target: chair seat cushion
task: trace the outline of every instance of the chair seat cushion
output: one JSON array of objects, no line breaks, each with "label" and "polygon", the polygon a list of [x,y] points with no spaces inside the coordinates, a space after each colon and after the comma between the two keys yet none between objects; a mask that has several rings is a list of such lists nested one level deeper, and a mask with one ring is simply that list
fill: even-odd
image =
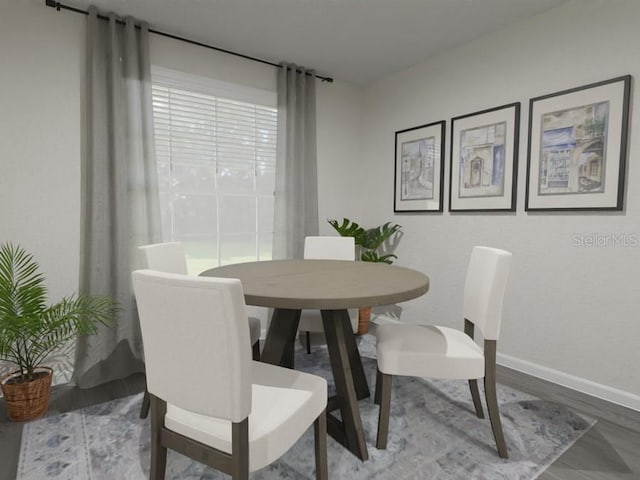
[{"label": "chair seat cushion", "polygon": [[484,356],[481,348],[467,335],[463,331],[441,326],[397,324],[379,325],[376,329],[377,343],[377,358],[379,370],[386,374],[436,378],[465,379],[475,379],[484,377]]},{"label": "chair seat cushion", "polygon": [[[312,310],[306,309],[301,311],[300,320],[298,330],[301,332],[324,332],[324,330],[320,310]],[[350,319],[353,332],[357,332],[358,328],[358,309],[348,309]]]},{"label": "chair seat cushion", "polygon": [[[293,445],[327,406],[327,381],[317,376],[258,362],[252,362],[252,408],[249,417],[249,470],[255,471],[275,461]],[[231,422],[224,420],[193,413],[168,403],[165,424],[168,429],[225,452],[231,453]]]},{"label": "chair seat cushion", "polygon": [[259,319],[254,317],[248,317],[249,324],[250,336],[251,345],[254,345],[260,339],[261,331],[261,324]]}]

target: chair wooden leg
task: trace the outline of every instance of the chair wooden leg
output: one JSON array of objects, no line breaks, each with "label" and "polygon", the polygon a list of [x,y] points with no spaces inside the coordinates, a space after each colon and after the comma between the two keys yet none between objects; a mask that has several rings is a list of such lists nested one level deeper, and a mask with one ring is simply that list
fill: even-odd
[{"label": "chair wooden leg", "polygon": [[310,354],[311,352],[310,333],[308,330],[306,333],[306,348],[307,354]]},{"label": "chair wooden leg", "polygon": [[258,340],[253,344],[252,349],[252,359],[255,361],[260,361],[260,341]]},{"label": "chair wooden leg", "polygon": [[150,405],[150,399],[149,394],[147,389],[145,387],[145,390],[141,406],[140,414],[140,418],[143,419],[147,417],[149,413]]},{"label": "chair wooden leg", "polygon": [[477,417],[482,419],[486,418],[484,416],[482,404],[480,398],[477,379],[469,379],[468,381],[475,410]]},{"label": "chair wooden leg", "polygon": [[248,429],[248,417],[238,423],[232,423],[232,467],[231,476],[233,480],[249,480],[249,452]]},{"label": "chair wooden leg", "polygon": [[[480,418],[484,418],[484,415],[479,393],[477,379],[469,379],[468,381],[477,417]],[[474,332],[475,328],[475,324],[466,319],[465,318],[464,323],[464,329],[465,333],[472,339],[474,338]]]},{"label": "chair wooden leg", "polygon": [[315,455],[316,473],[316,480],[328,480],[327,440],[327,425],[326,410],[324,410],[314,422]]},{"label": "chair wooden leg", "polygon": [[508,458],[508,454],[500,418],[499,410],[497,401],[496,384],[496,340],[485,340],[485,347],[484,351],[485,359],[485,377],[484,382],[487,407],[493,433],[496,443],[500,458]]},{"label": "chair wooden leg", "polygon": [[380,401],[377,437],[376,444],[376,448],[381,449],[386,449],[387,443],[389,423],[390,411],[392,376],[383,373],[378,370],[378,375],[379,381],[376,386],[376,391],[380,388]]},{"label": "chair wooden leg", "polygon": [[150,480],[164,480],[166,468],[167,450],[162,444],[161,439],[161,432],[164,425],[164,420],[166,412],[166,404],[167,403],[147,393],[151,410],[151,443],[150,448],[151,452],[150,459]]},{"label": "chair wooden leg", "polygon": [[377,369],[376,378],[376,383],[374,395],[374,404],[379,405],[380,405],[380,401],[381,391],[380,386],[382,381],[381,376],[382,374],[379,369]]}]

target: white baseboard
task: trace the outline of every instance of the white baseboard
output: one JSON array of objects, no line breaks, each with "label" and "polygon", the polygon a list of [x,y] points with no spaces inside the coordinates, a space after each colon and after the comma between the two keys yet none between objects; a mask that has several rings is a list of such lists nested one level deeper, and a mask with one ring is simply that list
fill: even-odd
[{"label": "white baseboard", "polygon": [[497,364],[558,384],[600,399],[602,399],[640,412],[640,396],[582,378],[507,355],[497,353]]}]

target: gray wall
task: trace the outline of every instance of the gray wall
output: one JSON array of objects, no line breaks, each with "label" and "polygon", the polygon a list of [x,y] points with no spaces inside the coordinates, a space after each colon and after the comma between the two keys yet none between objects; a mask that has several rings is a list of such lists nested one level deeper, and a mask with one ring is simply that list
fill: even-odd
[{"label": "gray wall", "polygon": [[[638,94],[633,99],[625,211],[620,213],[526,214],[524,208],[528,114],[529,98],[627,74],[640,78],[637,49],[640,42],[640,3],[635,0],[578,0],[449,52],[369,86],[364,93],[363,152],[357,171],[365,172],[354,193],[363,199],[358,219],[374,225],[391,219],[405,227],[398,251],[398,264],[414,267],[429,274],[433,283],[429,294],[405,305],[403,320],[461,325],[461,293],[467,258],[473,245],[483,244],[509,249],[515,256],[506,300],[502,334],[499,344],[500,362],[640,409],[639,341],[640,332],[637,272],[640,262],[640,246],[591,248],[574,246],[574,234],[628,234],[640,239],[640,201],[637,128]],[[522,102],[517,209],[516,214],[465,214],[393,215],[394,131],[446,119],[445,211],[448,207],[450,118],[517,101]]]},{"label": "gray wall", "polygon": [[[48,8],[39,0],[3,2],[0,18],[0,163],[0,242],[11,241],[19,243],[36,257],[47,277],[50,296],[54,300],[78,290],[80,212],[80,161],[82,148],[85,24],[85,16]],[[358,161],[360,151],[361,90],[351,84],[338,81],[330,85],[318,84],[318,147],[321,219],[328,206],[335,204],[333,189],[345,186],[331,179],[335,172],[343,170],[346,163]],[[274,68],[161,37],[151,35],[151,57],[155,65],[230,82],[238,82],[259,88],[276,90],[276,72]],[[58,383],[68,380],[74,349],[66,348],[47,362],[55,369]],[[256,309],[251,313],[266,318],[265,312]],[[0,373],[8,368],[0,364]]]}]

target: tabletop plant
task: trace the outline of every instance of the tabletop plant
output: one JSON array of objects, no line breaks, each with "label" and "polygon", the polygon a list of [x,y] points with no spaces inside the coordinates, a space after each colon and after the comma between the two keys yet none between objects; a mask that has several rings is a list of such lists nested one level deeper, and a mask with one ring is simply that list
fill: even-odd
[{"label": "tabletop plant", "polygon": [[[16,366],[18,370],[3,377],[0,382],[11,420],[25,420],[43,414],[47,408],[52,369],[40,365],[50,354],[77,336],[96,333],[98,324],[109,325],[118,310],[116,304],[108,297],[91,295],[69,296],[52,305],[47,305],[47,292],[44,275],[39,272],[39,266],[32,256],[21,247],[10,243],[0,244],[0,359]],[[42,406],[35,397],[46,396],[46,403]],[[43,387],[34,387],[43,383]]]},{"label": "tabletop plant", "polygon": [[383,253],[382,249],[387,241],[402,230],[400,225],[389,222],[379,226],[367,229],[363,228],[357,223],[343,217],[341,224],[336,220],[328,220],[328,223],[342,236],[347,236],[354,237],[355,245],[359,248],[360,254],[359,256],[360,260],[370,262],[382,262],[390,264],[398,257],[394,254],[388,253]]}]

